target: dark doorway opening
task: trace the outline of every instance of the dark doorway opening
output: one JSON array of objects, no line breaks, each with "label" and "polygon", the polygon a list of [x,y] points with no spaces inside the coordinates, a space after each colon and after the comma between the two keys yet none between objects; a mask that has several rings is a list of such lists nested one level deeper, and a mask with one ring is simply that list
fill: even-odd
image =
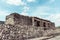
[{"label": "dark doorway opening", "polygon": [[48,30],[46,28],[46,23],[44,22],[43,24],[44,30]]},{"label": "dark doorway opening", "polygon": [[46,27],[46,23],[44,21],[43,26]]},{"label": "dark doorway opening", "polygon": [[34,22],[35,26],[39,27],[40,25],[40,21],[35,20]]},{"label": "dark doorway opening", "polygon": [[37,26],[40,26],[40,21],[37,21]]},{"label": "dark doorway opening", "polygon": [[48,22],[48,26],[50,29],[50,24]]}]

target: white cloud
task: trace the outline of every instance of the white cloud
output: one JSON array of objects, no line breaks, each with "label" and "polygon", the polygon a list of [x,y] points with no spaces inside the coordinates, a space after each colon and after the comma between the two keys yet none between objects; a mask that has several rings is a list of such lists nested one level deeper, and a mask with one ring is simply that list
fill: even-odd
[{"label": "white cloud", "polygon": [[38,7],[34,10],[34,11],[32,15],[38,15],[36,16],[41,15],[48,15],[50,14],[46,12],[51,10],[51,8],[50,7],[44,6],[40,6]]},{"label": "white cloud", "polygon": [[5,16],[11,14],[6,11],[1,11],[0,9],[0,16]]},{"label": "white cloud", "polygon": [[52,14],[48,17],[45,19],[48,19],[54,22],[55,22],[56,26],[60,26],[60,13],[56,13],[58,14]]},{"label": "white cloud", "polygon": [[35,2],[37,0],[27,0],[27,2]]},{"label": "white cloud", "polygon": [[30,8],[28,6],[24,6],[23,11],[24,9],[24,12],[28,11]]},{"label": "white cloud", "polygon": [[54,7],[44,6],[40,6],[36,8],[35,8],[33,12],[32,11],[33,14],[31,15],[38,15],[36,16],[40,15],[45,16],[43,15],[48,15],[60,12],[59,10],[60,9],[55,7],[53,8]]},{"label": "white cloud", "polygon": [[22,12],[21,15],[28,15],[28,13],[26,12]]},{"label": "white cloud", "polygon": [[25,5],[27,3],[25,3],[21,0],[6,0],[6,3],[13,5]]},{"label": "white cloud", "polygon": [[55,2],[55,0],[50,0],[50,4],[51,3]]},{"label": "white cloud", "polygon": [[28,15],[28,13],[26,12],[28,12],[30,8],[28,6],[24,6],[23,10],[21,14],[24,15]]},{"label": "white cloud", "polygon": [[0,9],[0,19],[1,21],[5,21],[6,16],[10,14],[8,11],[1,11]]},{"label": "white cloud", "polygon": [[54,7],[56,8],[45,6],[39,6],[41,7],[37,7],[34,12],[33,11],[31,15],[34,16],[35,16],[49,20],[53,22],[55,22],[56,26],[60,26],[60,13],[59,8]]}]

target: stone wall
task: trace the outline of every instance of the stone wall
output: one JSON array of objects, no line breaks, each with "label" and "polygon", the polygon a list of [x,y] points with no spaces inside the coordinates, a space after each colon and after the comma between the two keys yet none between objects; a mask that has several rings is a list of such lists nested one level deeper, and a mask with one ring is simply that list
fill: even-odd
[{"label": "stone wall", "polygon": [[[25,40],[26,39],[39,37],[44,36],[44,34],[46,30],[44,29],[50,30],[51,28],[51,30],[55,28],[55,24],[47,20],[41,19],[34,17],[30,17],[21,15],[14,13],[9,15],[6,17],[6,19],[5,24],[0,24],[0,40]],[[47,35],[46,33],[45,35]],[[49,34],[49,33],[48,32],[48,34]]]},{"label": "stone wall", "polygon": [[21,16],[20,14],[19,18],[15,18],[15,20],[14,18],[15,24],[26,25],[32,25],[32,18],[31,18],[27,16]]},{"label": "stone wall", "polygon": [[0,40],[24,40],[32,38],[42,37],[43,36],[47,36],[53,34],[53,30],[52,29],[46,30],[45,31],[43,27],[28,26],[26,25],[21,26],[23,25],[11,25],[1,24],[0,27]]},{"label": "stone wall", "polygon": [[48,20],[42,19],[37,17],[33,17],[25,16],[15,13],[13,13],[11,14],[6,17],[6,21],[5,24],[9,24],[14,25],[18,24],[21,25],[27,25],[30,26],[28,25],[39,27],[37,26],[41,27],[44,27],[48,29],[48,28],[55,29],[55,24],[52,22]]},{"label": "stone wall", "polygon": [[32,25],[32,18],[27,16],[25,16],[14,13],[12,14],[11,14],[7,16],[6,15],[6,20],[5,24],[9,24],[13,25],[17,24],[22,25]]},{"label": "stone wall", "polygon": [[6,16],[6,19],[5,24],[10,24],[14,25],[14,16],[13,15],[10,15]]},{"label": "stone wall", "polygon": [[25,40],[26,39],[39,37],[43,36],[43,28],[40,28],[39,26],[39,28],[31,26],[29,26],[23,25],[25,26],[17,25],[12,26],[14,25],[7,25],[3,24],[5,25],[0,25],[0,40]]},{"label": "stone wall", "polygon": [[35,17],[33,17],[33,26],[40,27],[44,27],[46,29],[55,29],[55,24],[53,22],[43,19]]}]

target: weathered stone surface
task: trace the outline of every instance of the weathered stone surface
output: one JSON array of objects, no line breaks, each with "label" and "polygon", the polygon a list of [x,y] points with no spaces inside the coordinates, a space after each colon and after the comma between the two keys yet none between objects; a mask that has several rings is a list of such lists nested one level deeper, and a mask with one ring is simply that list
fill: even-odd
[{"label": "weathered stone surface", "polygon": [[53,29],[51,30],[55,29],[55,24],[47,20],[36,18],[38,17],[31,17],[20,15],[16,13],[15,13],[8,15],[6,18],[5,24],[0,24],[0,39],[3,40],[25,40],[26,39],[40,37],[45,35],[45,36],[50,33],[44,34],[46,32],[49,32],[45,30],[49,30]]},{"label": "weathered stone surface", "polygon": [[19,26],[7,25],[3,26],[1,26],[0,30],[1,28],[0,35],[0,39],[3,40],[21,40],[25,39],[23,40],[30,38],[40,37],[44,34],[42,34],[42,30],[39,29],[41,28],[37,28],[29,26],[24,26],[26,25],[23,26],[19,25]]},{"label": "weathered stone surface", "polygon": [[28,25],[33,26],[40,27],[44,27],[44,30],[49,29],[47,28],[51,29],[55,29],[55,24],[52,22],[48,20],[43,19],[36,17],[32,17],[20,15],[16,13],[13,13],[11,14],[6,17],[6,21],[5,24],[17,25],[15,24],[20,25],[26,25],[30,26]]}]

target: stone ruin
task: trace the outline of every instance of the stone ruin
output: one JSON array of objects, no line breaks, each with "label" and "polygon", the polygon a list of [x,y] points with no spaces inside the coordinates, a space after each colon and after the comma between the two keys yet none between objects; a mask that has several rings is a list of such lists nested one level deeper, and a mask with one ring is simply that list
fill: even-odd
[{"label": "stone ruin", "polygon": [[37,17],[33,17],[25,16],[15,13],[13,13],[11,14],[7,16],[6,15],[6,20],[5,24],[17,25],[17,24],[21,25],[25,25],[30,26],[28,25],[32,26],[41,27],[54,29],[55,28],[55,24],[52,22],[48,20],[42,19]]},{"label": "stone ruin", "polygon": [[43,19],[36,17],[34,17],[24,16],[17,13],[13,13],[7,16],[6,17],[6,22],[5,20],[4,24],[0,24],[0,40],[23,40],[27,39],[32,38],[40,37],[44,35],[44,31],[47,30],[54,30],[55,28],[55,24],[52,22],[48,20]]}]

